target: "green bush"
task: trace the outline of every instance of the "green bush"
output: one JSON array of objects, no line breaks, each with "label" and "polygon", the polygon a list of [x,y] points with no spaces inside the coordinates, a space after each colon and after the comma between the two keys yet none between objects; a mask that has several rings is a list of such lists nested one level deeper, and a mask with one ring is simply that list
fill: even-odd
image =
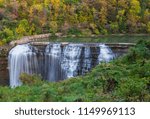
[{"label": "green bush", "polygon": [[13,40],[14,40],[15,37],[13,31],[10,29],[5,27],[3,30],[3,31],[0,32],[0,39],[2,39],[2,42],[7,43],[8,43]]},{"label": "green bush", "polygon": [[119,29],[119,26],[117,22],[113,23],[110,24],[111,33],[118,33]]},{"label": "green bush", "polygon": [[29,30],[30,32],[30,27],[29,23],[27,19],[22,19],[24,20],[19,21],[18,27],[16,29],[16,33],[17,33],[19,37],[30,35],[29,32],[30,34]]},{"label": "green bush", "polygon": [[63,1],[67,4],[74,4],[80,2],[82,0],[65,0]]},{"label": "green bush", "polygon": [[51,21],[49,24],[51,34],[52,33],[56,33],[58,29],[58,26],[56,21]]},{"label": "green bush", "polygon": [[34,75],[29,75],[25,73],[22,73],[20,76],[20,78],[21,82],[25,85],[30,85],[41,84],[42,82],[42,81],[41,78],[42,80],[41,76],[36,75],[32,74]]},{"label": "green bush", "polygon": [[133,102],[142,101],[150,101],[150,97],[148,100],[147,97],[148,94],[150,96],[150,95],[147,89],[148,80],[145,78],[144,78],[129,77],[127,78],[122,82],[120,84],[116,92],[116,94],[119,98],[119,100],[124,101],[135,101]]},{"label": "green bush", "polygon": [[143,60],[143,63],[145,59],[150,59],[150,49],[149,45],[150,47],[150,42],[146,41],[148,42],[139,41],[135,47],[130,49],[129,53],[127,54],[123,61],[126,60],[126,62],[134,63],[139,60]]},{"label": "green bush", "polygon": [[78,29],[74,27],[73,27],[69,29],[67,33],[69,35],[81,35],[81,31]]}]

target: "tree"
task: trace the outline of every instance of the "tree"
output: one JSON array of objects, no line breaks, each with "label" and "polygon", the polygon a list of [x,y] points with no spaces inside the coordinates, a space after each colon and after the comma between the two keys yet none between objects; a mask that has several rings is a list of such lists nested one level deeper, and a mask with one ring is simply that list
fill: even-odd
[{"label": "tree", "polygon": [[0,0],[0,6],[1,8],[4,4],[4,0]]},{"label": "tree", "polygon": [[31,35],[29,33],[29,29],[30,29],[28,21],[25,19],[24,19],[20,21],[17,28],[16,27],[16,32],[20,38],[21,37],[27,35]]},{"label": "tree", "polygon": [[128,18],[127,23],[129,31],[129,32],[133,32],[133,33],[137,32],[137,25],[140,19],[140,18],[139,14],[141,10],[140,3],[138,0],[131,0],[129,4],[130,4],[129,12],[127,18]]}]

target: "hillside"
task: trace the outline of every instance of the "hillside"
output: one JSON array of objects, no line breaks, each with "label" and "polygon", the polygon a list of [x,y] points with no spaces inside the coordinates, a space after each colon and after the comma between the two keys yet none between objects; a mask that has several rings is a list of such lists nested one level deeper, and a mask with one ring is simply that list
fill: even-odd
[{"label": "hillside", "polygon": [[150,0],[0,0],[0,45],[8,43],[12,40],[18,39],[23,36],[31,35],[36,34],[49,33],[49,32],[54,34],[58,32],[69,35],[74,34],[72,35],[85,36],[89,36],[93,34],[99,35],[102,34],[113,34],[124,33],[122,34],[129,33],[127,34],[134,33],[143,33],[147,34],[150,33]]}]

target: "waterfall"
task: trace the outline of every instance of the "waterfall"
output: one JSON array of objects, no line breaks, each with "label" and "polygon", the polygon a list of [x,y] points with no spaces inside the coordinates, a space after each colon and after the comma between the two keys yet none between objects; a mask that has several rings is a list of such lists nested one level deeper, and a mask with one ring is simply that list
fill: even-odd
[{"label": "waterfall", "polygon": [[66,78],[74,77],[79,75],[83,75],[89,71],[94,67],[101,62],[108,62],[113,59],[114,59],[114,55],[112,51],[107,45],[103,44],[97,45],[93,47],[92,45],[92,47],[87,44],[76,44],[72,43],[64,45],[64,46],[60,43],[51,43],[46,46],[44,51],[40,51],[36,48],[32,46],[29,44],[19,45],[15,47],[9,52],[9,57],[8,55],[9,61],[10,82],[10,87],[15,87],[20,85],[22,84],[19,78],[19,77],[21,73],[34,74],[39,74],[43,77],[42,78],[51,82],[55,82],[61,80],[68,79]]},{"label": "waterfall", "polygon": [[82,67],[82,75],[88,72],[88,70],[89,72],[92,66],[91,63],[92,63],[91,52],[91,51],[90,47],[85,47],[84,49],[84,53]]},{"label": "waterfall", "polygon": [[98,55],[98,60],[99,64],[101,62],[108,62],[113,59],[114,59],[115,56],[111,49],[106,45],[105,44],[101,44],[99,45],[100,49],[99,56]]},{"label": "waterfall", "polygon": [[45,79],[47,79],[49,81],[56,82],[54,81],[63,80],[64,78],[63,74],[64,75],[63,71],[61,67],[61,44],[50,44],[46,47],[45,52],[45,61],[46,59],[45,66],[46,70],[45,71],[45,77],[46,75]]},{"label": "waterfall", "polygon": [[79,65],[81,52],[82,49],[81,46],[80,46],[76,44],[70,44],[66,46],[65,45],[64,49],[62,61],[62,65],[61,66],[63,70],[64,70],[66,74],[66,78],[68,78],[72,77],[77,76],[78,72]]},{"label": "waterfall", "polygon": [[38,68],[38,64],[35,50],[37,50],[28,44],[23,44],[25,45],[19,45],[12,49],[9,53],[9,58],[8,56],[9,62],[10,82],[10,86],[13,87],[21,85],[21,81],[20,81],[19,77],[21,73],[25,73],[29,74],[38,73],[39,69]]}]

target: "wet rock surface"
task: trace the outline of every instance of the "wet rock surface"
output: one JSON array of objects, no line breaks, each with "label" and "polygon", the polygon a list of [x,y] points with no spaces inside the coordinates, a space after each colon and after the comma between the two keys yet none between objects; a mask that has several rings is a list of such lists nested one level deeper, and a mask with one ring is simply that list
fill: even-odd
[{"label": "wet rock surface", "polygon": [[9,82],[9,78],[8,65],[8,60],[7,56],[9,51],[9,48],[4,47],[0,47],[0,85],[5,86],[6,84],[7,86]]}]

